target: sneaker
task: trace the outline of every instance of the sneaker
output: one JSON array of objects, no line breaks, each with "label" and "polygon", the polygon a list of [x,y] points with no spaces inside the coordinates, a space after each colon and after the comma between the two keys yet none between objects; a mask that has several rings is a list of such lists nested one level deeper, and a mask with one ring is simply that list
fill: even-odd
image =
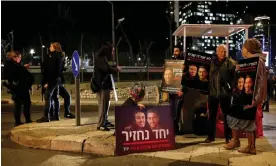
[{"label": "sneaker", "polygon": [[206,140],[205,138],[205,143],[211,143],[215,141],[215,139],[207,138]]},{"label": "sneaker", "polygon": [[15,123],[14,126],[15,127],[19,126],[20,125],[25,124],[21,122],[17,122],[19,123]]},{"label": "sneaker", "polygon": [[66,113],[65,115],[64,113],[64,118],[74,119],[75,117],[76,116],[71,113]]},{"label": "sneaker", "polygon": [[97,130],[104,131],[110,131],[110,129],[106,127],[97,127]]},{"label": "sneaker", "polygon": [[110,122],[107,122],[106,125],[106,127],[114,127],[115,125]]},{"label": "sneaker", "polygon": [[26,123],[32,123],[34,121],[30,120],[26,120]]},{"label": "sneaker", "polygon": [[45,116],[43,116],[43,117],[39,119],[36,121],[37,123],[50,122],[50,119]]}]

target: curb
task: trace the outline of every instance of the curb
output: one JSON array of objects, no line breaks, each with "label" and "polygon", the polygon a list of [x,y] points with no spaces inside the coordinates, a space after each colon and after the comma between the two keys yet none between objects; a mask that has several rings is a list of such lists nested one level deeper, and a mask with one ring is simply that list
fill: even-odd
[{"label": "curb", "polygon": [[11,103],[9,99],[1,99],[1,104],[10,104]]},{"label": "curb", "polygon": [[[91,129],[96,128],[96,124],[79,126],[77,127],[73,126],[75,121],[70,120],[65,120],[68,121],[67,125],[59,124],[55,122],[43,123],[38,124],[36,123],[27,124],[16,127],[13,130],[12,128],[10,137],[12,141],[26,147],[51,150],[65,151],[85,153],[92,153],[100,155],[109,156],[114,155],[115,146],[115,138],[113,138],[114,141],[110,141],[110,136],[113,134],[114,130],[109,132],[97,131]],[[53,134],[39,137],[32,134],[37,130],[46,130]],[[86,133],[78,134],[80,130],[84,130]],[[75,133],[73,134],[65,134],[68,129],[70,133]],[[89,118],[83,118],[84,121],[89,121]],[[71,121],[72,121],[73,125],[69,122]]]}]

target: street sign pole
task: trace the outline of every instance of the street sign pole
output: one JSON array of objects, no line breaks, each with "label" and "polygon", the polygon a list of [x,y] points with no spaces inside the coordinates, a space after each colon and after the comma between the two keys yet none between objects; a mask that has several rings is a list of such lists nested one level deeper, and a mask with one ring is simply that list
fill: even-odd
[{"label": "street sign pole", "polygon": [[81,114],[80,99],[80,76],[79,74],[76,78],[75,76],[75,83],[76,87],[75,92],[75,104],[76,120],[76,125],[79,126],[80,126],[81,122],[80,123]]},{"label": "street sign pole", "polygon": [[81,122],[80,120],[81,116],[80,98],[80,72],[79,74],[80,68],[80,61],[78,52],[76,50],[73,52],[72,59],[72,72],[75,78],[75,105],[76,121],[76,125],[79,126],[80,126]]}]

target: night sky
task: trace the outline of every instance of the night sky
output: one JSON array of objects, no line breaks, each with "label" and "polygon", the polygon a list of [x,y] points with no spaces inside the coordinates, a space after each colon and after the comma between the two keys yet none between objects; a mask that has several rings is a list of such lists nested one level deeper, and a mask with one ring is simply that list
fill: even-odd
[{"label": "night sky", "polygon": [[[68,31],[70,28],[70,24],[66,22],[56,21],[58,14],[58,2],[2,2],[1,7],[2,22],[1,20],[1,38],[6,39],[9,31],[14,30],[15,49],[21,50],[24,46],[28,50],[31,46],[36,47],[40,46],[39,34],[41,36],[44,44],[47,45],[53,40],[57,40],[61,42],[64,47],[68,49],[68,41],[72,41],[70,47],[79,48],[80,34],[84,33],[84,47],[89,48],[92,44],[96,49],[102,41],[111,41],[111,6],[108,1],[92,2],[60,2],[65,7],[70,7],[71,16],[70,20],[74,22],[74,26]],[[169,36],[169,26],[165,12],[169,2],[120,2],[114,1],[115,15],[115,21],[123,17],[126,18],[122,25],[134,48],[134,52],[138,51],[139,44],[137,40],[141,40],[142,44],[147,40],[148,44],[151,40],[155,42],[154,47],[167,49],[169,41],[165,39]],[[237,7],[245,3],[249,3],[249,8],[248,13],[254,16],[263,15],[265,14],[271,17],[271,23],[275,23],[275,17],[273,13],[273,9],[268,9],[268,7],[275,6],[276,2],[230,2],[237,4]],[[117,41],[121,34],[119,28],[116,33]],[[275,34],[274,28],[272,28],[272,35]],[[97,43],[94,41],[101,41]]]}]

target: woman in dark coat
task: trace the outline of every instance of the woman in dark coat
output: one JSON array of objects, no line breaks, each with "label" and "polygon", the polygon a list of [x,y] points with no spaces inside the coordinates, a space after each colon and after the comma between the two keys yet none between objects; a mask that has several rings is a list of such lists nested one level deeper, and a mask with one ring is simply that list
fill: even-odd
[{"label": "woman in dark coat", "polygon": [[108,126],[111,126],[108,123],[107,119],[107,115],[110,103],[110,91],[114,89],[112,89],[112,84],[110,74],[113,74],[119,71],[120,69],[119,67],[112,65],[109,63],[114,55],[114,50],[113,46],[109,43],[104,43],[101,49],[99,54],[95,60],[95,76],[96,84],[99,85],[100,89],[98,93],[97,94],[99,101],[99,108],[98,123],[97,130],[108,131],[109,131]]}]

